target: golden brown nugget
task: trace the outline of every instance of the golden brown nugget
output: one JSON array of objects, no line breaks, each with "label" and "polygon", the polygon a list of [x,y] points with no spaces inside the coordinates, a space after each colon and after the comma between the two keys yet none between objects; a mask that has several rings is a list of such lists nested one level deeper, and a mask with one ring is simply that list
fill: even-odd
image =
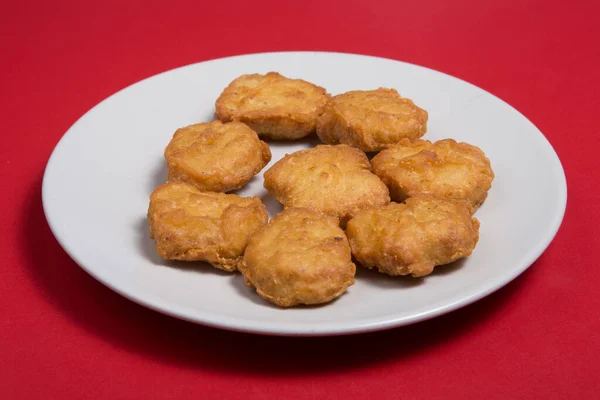
[{"label": "golden brown nugget", "polygon": [[464,200],[470,203],[473,212],[483,203],[491,186],[494,176],[490,163],[481,149],[475,146],[465,143],[458,143],[452,139],[445,139],[433,143],[423,140],[418,140],[412,143],[406,140],[381,152],[371,160],[374,173],[381,178],[389,188],[392,199],[399,202],[416,195],[427,194],[450,199]]},{"label": "golden brown nugget", "polygon": [[267,144],[259,139],[256,133],[246,125],[238,122],[224,123],[217,121],[207,123],[201,123],[188,126],[177,130],[164,152],[168,167],[168,177],[169,181],[190,183],[202,191],[227,192],[240,188],[267,165],[271,158],[271,153]]},{"label": "golden brown nugget", "polygon": [[260,135],[274,139],[287,140],[299,139],[315,131],[316,119],[321,113],[329,98],[325,89],[303,80],[287,78],[275,72],[270,72],[265,75],[255,74],[241,76],[233,81],[222,93],[216,102],[216,116],[223,121],[237,120],[246,123]]},{"label": "golden brown nugget", "polygon": [[369,160],[362,151],[346,145],[319,145],[311,149],[302,150],[285,156],[264,173],[264,186],[273,197],[286,207],[304,207],[339,217],[343,225],[355,212],[363,209],[384,205],[390,202],[389,192],[385,185],[378,177],[371,173]]},{"label": "golden brown nugget", "polygon": [[412,140],[418,139],[426,133],[428,116],[427,112],[414,104],[412,100],[406,98],[402,98],[396,90],[381,88],[376,90],[362,91],[352,91],[332,97],[326,106],[323,113],[317,121],[317,134],[324,143],[329,144],[344,143],[367,152],[379,151],[406,138]]},{"label": "golden brown nugget", "polygon": [[416,196],[408,199],[405,204],[393,203],[383,207],[362,211],[348,222],[346,232],[354,255],[357,261],[367,268],[375,268],[382,272],[393,276],[410,274],[415,277],[425,276],[431,273],[435,266],[449,263],[471,254],[478,241],[479,221],[471,216],[470,208],[466,202],[442,199],[431,196]]},{"label": "golden brown nugget", "polygon": [[257,293],[264,299],[281,307],[287,307],[303,304],[319,304],[328,302],[344,293],[348,287],[354,284],[355,266],[351,260],[351,251],[346,237],[341,229],[337,218],[306,209],[296,208],[288,208],[271,220],[269,224],[251,237],[243,257],[238,267],[249,287],[256,288]]},{"label": "golden brown nugget", "polygon": [[190,261],[207,261],[215,267],[227,271],[234,271],[252,233],[268,223],[268,215],[264,206],[258,197],[243,198],[233,194],[202,192],[189,184],[168,182],[157,188],[151,195],[148,216],[150,235],[155,242],[157,254],[166,259]]}]

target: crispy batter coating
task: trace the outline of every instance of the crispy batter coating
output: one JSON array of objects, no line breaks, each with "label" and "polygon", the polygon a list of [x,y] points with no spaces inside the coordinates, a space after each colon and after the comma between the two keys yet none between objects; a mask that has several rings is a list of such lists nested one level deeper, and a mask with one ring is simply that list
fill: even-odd
[{"label": "crispy batter coating", "polygon": [[276,163],[264,173],[264,186],[272,196],[286,207],[302,207],[312,209],[339,217],[343,225],[355,212],[361,209],[384,205],[390,202],[388,189],[380,179],[370,172],[370,164],[367,157],[362,151],[346,145],[319,145],[311,149],[303,150],[287,155]]},{"label": "crispy batter coating", "polygon": [[315,131],[316,119],[321,113],[329,98],[325,89],[303,80],[287,78],[275,72],[270,72],[265,75],[255,74],[241,76],[231,82],[216,101],[216,116],[223,121],[237,120],[247,124],[262,136],[283,140],[291,140],[301,138]]},{"label": "crispy batter coating", "polygon": [[268,215],[264,206],[258,197],[243,198],[233,194],[202,192],[189,184],[168,182],[157,188],[151,195],[148,216],[150,235],[155,242],[157,254],[166,259],[192,261],[207,261],[215,267],[227,271],[234,271],[251,235],[268,222]]},{"label": "crispy batter coating", "polygon": [[256,133],[246,125],[239,122],[223,123],[219,121],[215,121],[208,123],[201,123],[188,126],[177,130],[164,152],[168,167],[169,181],[190,183],[203,191],[226,192],[238,189],[247,183],[250,179],[267,165],[271,158],[271,153],[267,144],[259,139]]},{"label": "crispy batter coating", "polygon": [[383,180],[389,188],[393,200],[400,202],[407,198],[420,194],[428,194],[444,198],[465,200],[469,202],[474,212],[483,202],[486,198],[494,176],[490,163],[481,149],[475,146],[465,143],[458,143],[452,139],[445,139],[433,143],[423,140],[418,140],[411,143],[407,139],[382,151],[372,159],[373,172]]},{"label": "crispy batter coating", "polygon": [[282,307],[288,307],[301,304],[317,304],[329,302],[343,293],[354,283],[355,267],[351,260],[351,251],[346,237],[340,228],[337,218],[306,209],[298,208],[288,208],[270,221],[269,225],[251,237],[243,257],[238,266],[249,287],[256,288],[257,293],[266,300]]},{"label": "crispy batter coating", "polygon": [[394,276],[411,274],[415,277],[429,275],[435,266],[449,263],[471,254],[478,241],[479,221],[472,217],[467,203],[463,201],[448,200],[430,196],[416,196],[408,199],[405,204],[392,203],[384,207],[362,211],[348,222],[346,231],[354,256],[366,268],[376,268],[381,272]]},{"label": "crispy batter coating", "polygon": [[378,151],[398,142],[404,138],[415,140],[424,135],[427,130],[428,113],[415,105],[411,99],[402,98],[396,90],[381,88],[376,90],[364,91],[352,91],[332,97],[326,106],[323,113],[317,121],[317,134],[324,143],[331,144],[344,143],[368,152]]}]

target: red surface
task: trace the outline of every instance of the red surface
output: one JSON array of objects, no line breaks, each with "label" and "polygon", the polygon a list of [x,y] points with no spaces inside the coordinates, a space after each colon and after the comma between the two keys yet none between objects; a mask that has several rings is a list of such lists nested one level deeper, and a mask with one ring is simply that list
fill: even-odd
[{"label": "red surface", "polygon": [[[290,5],[277,1],[128,1],[103,1],[93,6],[90,2],[5,1],[0,6],[0,109],[2,114],[0,248],[4,261],[0,279],[0,396],[4,399],[147,399],[151,398],[206,399],[313,399],[484,398],[488,399],[549,398],[593,399],[600,393],[600,269],[597,264],[600,188],[598,181],[598,88],[600,84],[600,8],[597,1],[582,1],[575,7],[563,1],[341,1],[321,2],[307,0]],[[76,119],[105,97],[133,82],[171,68],[221,56],[276,50],[327,50],[370,54],[403,60],[447,72],[487,89],[519,109],[545,133],[562,159],[569,185],[569,204],[562,228],[545,254],[520,278],[484,300],[446,316],[405,328],[351,337],[302,339],[261,337],[209,329],[166,317],[125,300],[88,276],[61,249],[48,229],[41,206],[40,183],[45,164],[56,142]]]}]

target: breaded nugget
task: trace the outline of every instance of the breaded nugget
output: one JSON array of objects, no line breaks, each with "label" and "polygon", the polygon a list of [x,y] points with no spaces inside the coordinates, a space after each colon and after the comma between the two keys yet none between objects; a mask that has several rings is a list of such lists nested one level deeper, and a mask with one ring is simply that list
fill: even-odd
[{"label": "breaded nugget", "polygon": [[329,302],[343,293],[354,283],[355,267],[351,260],[351,251],[346,237],[341,229],[337,218],[306,209],[298,208],[288,208],[271,220],[269,224],[251,237],[243,257],[238,266],[249,287],[256,288],[257,293],[266,300],[282,307],[288,307],[301,304],[317,304]]},{"label": "breaded nugget", "polygon": [[276,163],[264,173],[264,186],[272,196],[286,207],[300,207],[309,208],[339,217],[343,223],[356,212],[361,209],[379,206],[389,203],[390,199],[388,190],[384,183],[376,176],[370,172],[370,164],[368,159],[362,151],[346,145],[319,145],[311,149],[303,150],[287,155]]},{"label": "breaded nugget", "polygon": [[168,167],[168,177],[170,181],[190,183],[203,191],[226,192],[238,189],[247,183],[250,179],[267,165],[271,158],[271,153],[267,144],[259,139],[256,133],[246,125],[238,122],[224,123],[217,121],[207,123],[201,123],[188,126],[177,130],[164,152]]},{"label": "breaded nugget", "polygon": [[415,105],[412,100],[400,96],[396,90],[381,88],[376,90],[364,91],[352,91],[332,97],[326,106],[323,113],[317,121],[317,134],[324,143],[329,144],[344,143],[368,152],[378,151],[405,138],[412,140],[417,139],[424,135],[427,130],[428,113]]},{"label": "breaded nugget", "polygon": [[406,140],[381,152],[371,160],[374,173],[382,179],[388,186],[393,200],[400,202],[407,198],[420,194],[429,194],[444,198],[463,200],[468,201],[472,207],[473,212],[479,207],[486,198],[494,176],[490,163],[483,152],[479,148],[466,143],[458,143],[452,139],[445,139],[433,143],[423,140],[418,140],[412,143]]},{"label": "breaded nugget", "polygon": [[463,201],[447,200],[431,196],[416,196],[408,199],[405,204],[392,203],[386,206],[362,211],[348,222],[346,232],[353,254],[359,263],[368,268],[376,268],[381,272],[394,276],[412,274],[415,278],[430,274],[435,266],[449,263],[471,254],[478,241],[479,221],[472,217],[467,203]]},{"label": "breaded nugget", "polygon": [[166,259],[192,261],[207,261],[215,267],[227,271],[234,271],[251,235],[268,222],[268,215],[264,206],[258,197],[243,198],[233,194],[202,192],[189,184],[168,182],[157,188],[151,195],[148,216],[150,235],[155,242],[157,254]]},{"label": "breaded nugget", "polygon": [[283,140],[291,140],[301,138],[309,134],[315,130],[316,120],[329,98],[326,90],[304,80],[287,78],[275,72],[270,72],[265,75],[255,74],[241,76],[230,83],[216,101],[216,116],[223,121],[237,120],[247,124],[262,136]]}]

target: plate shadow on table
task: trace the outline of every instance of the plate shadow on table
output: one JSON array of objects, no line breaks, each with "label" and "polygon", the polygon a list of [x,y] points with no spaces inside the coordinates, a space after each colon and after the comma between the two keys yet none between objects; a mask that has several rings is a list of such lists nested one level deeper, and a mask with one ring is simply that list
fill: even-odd
[{"label": "plate shadow on table", "polygon": [[[316,375],[330,371],[337,372],[362,368],[374,363],[380,365],[430,352],[458,338],[462,334],[485,324],[489,318],[501,311],[503,307],[539,271],[534,265],[516,280],[493,294],[465,308],[431,320],[386,331],[339,337],[271,337],[232,332],[200,326],[163,315],[131,302],[102,285],[77,266],[62,249],[52,235],[44,216],[41,200],[41,175],[32,186],[27,201],[23,204],[21,240],[22,256],[32,280],[49,303],[59,312],[71,320],[75,325],[123,350],[163,363],[171,364],[181,368],[261,375]],[[376,281],[385,276],[370,277]]]}]

